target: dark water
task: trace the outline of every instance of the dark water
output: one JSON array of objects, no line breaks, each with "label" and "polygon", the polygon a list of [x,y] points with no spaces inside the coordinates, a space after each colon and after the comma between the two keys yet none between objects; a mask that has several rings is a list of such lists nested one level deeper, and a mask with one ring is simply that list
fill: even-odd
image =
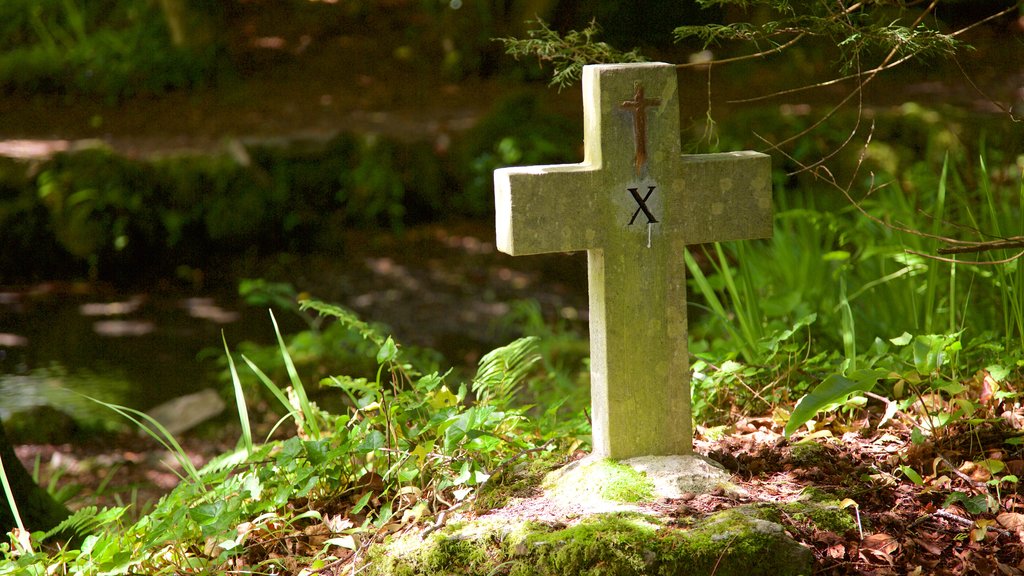
[{"label": "dark water", "polygon": [[170,399],[216,385],[214,357],[221,348],[221,329],[230,340],[243,338],[243,333],[258,333],[259,324],[268,332],[270,325],[265,312],[244,306],[237,297],[173,293],[124,293],[92,286],[50,284],[0,292],[0,419],[14,412],[46,403],[75,412],[77,400],[61,392],[65,388],[143,410]]},{"label": "dark water", "polygon": [[[227,390],[217,379],[217,359],[224,357],[221,331],[234,351],[243,340],[267,344],[275,340],[267,306],[248,306],[238,294],[238,280],[228,280],[205,292],[159,289],[124,291],[99,285],[58,283],[0,289],[0,419],[34,406],[48,405],[76,415],[93,403],[62,391],[68,389],[141,410],[183,395],[211,387]],[[366,320],[385,324],[399,343],[438,349],[452,366],[471,369],[483,353],[520,335],[506,321],[519,302],[534,301],[545,318],[572,318],[583,334],[586,329],[586,257],[582,254],[514,258],[498,253],[493,246],[493,225],[486,221],[467,224],[423,227],[398,235],[355,235],[342,254],[302,257],[286,255],[267,259],[236,277],[266,277],[286,282],[316,298],[349,307]],[[285,335],[307,327],[295,313],[275,308],[275,315]]]}]

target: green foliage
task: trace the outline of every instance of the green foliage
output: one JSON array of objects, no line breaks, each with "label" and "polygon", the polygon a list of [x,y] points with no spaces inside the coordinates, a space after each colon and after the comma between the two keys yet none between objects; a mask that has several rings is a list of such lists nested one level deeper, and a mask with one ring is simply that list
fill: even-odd
[{"label": "green foliage", "polygon": [[[728,41],[737,41],[744,44],[749,55],[736,57],[744,59],[768,55],[790,49],[799,50],[817,64],[835,66],[844,73],[859,73],[878,67],[884,68],[908,60],[950,56],[965,47],[953,34],[941,31],[934,17],[935,3],[925,6],[900,0],[881,0],[868,3],[821,0],[793,3],[788,0],[698,0],[697,4],[712,14],[724,13],[724,8],[733,8],[730,14],[741,19],[730,23],[700,22],[704,17],[679,18],[678,23],[687,22],[673,30],[677,43],[696,38],[706,47]],[[588,64],[643,61],[643,57],[637,49],[624,53],[610,45],[592,40],[599,30],[596,20],[581,32],[573,31],[561,35],[539,19],[534,29],[529,30],[527,38],[501,38],[508,53],[516,57],[533,56],[553,67],[551,84],[563,87],[578,81],[583,66]]]},{"label": "green foliage", "polygon": [[519,93],[507,97],[500,101],[490,113],[477,124],[455,148],[456,170],[463,185],[463,193],[458,200],[457,207],[467,214],[489,214],[493,209],[493,171],[498,168],[514,165],[534,165],[578,162],[581,158],[579,135],[582,128],[578,120],[571,120],[542,106],[535,94]]},{"label": "green foliage", "polygon": [[[260,391],[265,390],[288,415],[293,408],[280,390],[267,382],[291,377],[287,363],[291,362],[296,372],[316,382],[341,372],[352,378],[372,378],[378,370],[380,362],[375,358],[388,339],[386,326],[361,320],[355,313],[341,306],[303,298],[290,283],[271,283],[261,279],[247,279],[240,282],[239,293],[249,305],[289,312],[290,318],[300,318],[306,329],[282,336],[287,355],[283,354],[279,343],[268,345],[250,341],[240,343],[237,348],[240,353],[237,358],[224,358],[221,380],[230,383],[233,390],[240,384],[252,400],[263,399]],[[410,346],[402,348],[402,358],[411,370],[421,373],[437,372],[442,357],[436,351]],[[239,374],[237,385],[229,364],[236,362],[258,367],[255,380],[247,373]],[[322,400],[330,402],[338,400],[323,395],[319,394]]]},{"label": "green foliage", "polygon": [[786,0],[701,0],[701,4],[706,7],[732,5],[748,10],[756,7],[770,10],[772,16],[762,23],[740,22],[722,25],[682,26],[675,30],[677,39],[699,38],[706,47],[726,41],[744,41],[763,51],[780,47],[792,41],[807,37],[823,39],[823,46],[837,46],[840,50],[841,68],[845,71],[864,68],[875,57],[888,54],[899,58],[908,57],[948,56],[956,52],[962,45],[953,36],[939,32],[920,21],[921,10],[900,0],[885,0],[865,5],[861,3],[829,2],[822,0],[794,5]]},{"label": "green foliage", "polygon": [[646,61],[637,50],[623,52],[603,42],[598,42],[593,39],[600,33],[597,23],[592,21],[587,27],[580,31],[569,31],[563,36],[538,18],[535,23],[535,28],[528,30],[528,39],[505,38],[499,39],[504,45],[507,53],[517,58],[531,56],[554,66],[554,74],[549,84],[562,88],[573,84],[580,79],[584,64],[639,62]]},{"label": "green foliage", "polygon": [[[500,468],[529,451],[555,450],[532,429],[522,407],[516,407],[516,392],[537,364],[536,339],[524,338],[486,355],[472,384],[477,399],[468,401],[470,385],[446,383],[447,374],[419,372],[407,359],[403,348],[342,308],[316,301],[303,301],[301,306],[331,316],[373,345],[378,368],[373,378],[332,375],[320,383],[344,397],[345,409],[336,415],[320,409],[306,397],[302,380],[290,369],[283,388],[265,375],[260,376],[296,422],[296,435],[264,443],[243,438],[244,448],[218,457],[199,470],[190,467],[182,450],[167,433],[138,412],[110,405],[167,446],[187,472],[179,486],[161,500],[152,511],[131,523],[122,508],[83,508],[58,527],[61,534],[76,533],[83,538],[74,545],[46,549],[38,546],[50,534],[36,533],[29,539],[0,544],[0,575],[52,571],[85,574],[175,573],[183,570],[210,573],[232,570],[272,571],[281,567],[269,552],[279,543],[302,542],[320,526],[332,536],[320,547],[313,547],[301,560],[311,564],[332,560],[340,549],[356,550],[360,541],[462,505]],[[278,331],[278,351],[287,366],[294,363]],[[244,401],[239,401],[240,418],[246,420]],[[344,521],[331,511],[346,510]]]},{"label": "green foliage", "polygon": [[399,231],[406,223],[421,221],[448,212],[485,209],[481,201],[467,202],[463,196],[445,194],[450,177],[444,164],[429,145],[343,135],[325,144],[295,146],[285,149],[270,146],[247,148],[234,142],[222,154],[177,156],[144,160],[128,159],[103,147],[58,154],[43,162],[0,161],[0,241],[13,249],[0,253],[0,281],[14,282],[40,275],[85,275],[108,279],[129,270],[141,275],[150,272],[169,274],[179,265],[202,268],[211,254],[241,249],[310,251],[328,248],[335,250],[344,240],[343,231],[354,226],[384,226]]},{"label": "green foliage", "polygon": [[523,388],[517,392],[520,405],[531,407],[528,414],[536,420],[538,429],[548,438],[575,438],[578,444],[591,432],[586,410],[590,402],[589,377],[589,342],[578,326],[561,317],[551,321],[545,318],[538,303],[534,301],[520,301],[513,304],[509,313],[503,318],[506,328],[519,330],[535,343],[538,354],[537,369],[525,380]]},{"label": "green foliage", "polygon": [[167,28],[156,2],[126,2],[115,0],[81,2],[77,0],[9,0],[0,7],[0,90],[23,93],[49,92],[94,94],[116,99],[141,93],[158,93],[175,88],[195,86],[210,80],[216,74],[217,58],[214,48],[195,51],[171,46]]},{"label": "green foliage", "polygon": [[[939,248],[1019,235],[1022,183],[1019,159],[1004,156],[982,140],[977,161],[971,162],[961,140],[955,148],[903,154],[903,148],[948,141],[944,126],[918,107],[906,106],[898,119],[879,118],[876,128],[886,133],[905,122],[904,140],[868,145],[858,167],[873,178],[859,182],[870,190],[851,198],[855,205],[832,204],[814,180],[790,185],[776,198],[779,210],[773,241],[714,247],[704,259],[688,258],[692,284],[712,313],[695,321],[690,331],[695,341],[694,408],[704,418],[736,401],[745,406],[771,406],[803,396],[791,415],[786,431],[792,433],[824,411],[851,406],[847,402],[866,391],[896,395],[904,408],[921,396],[933,394],[957,399],[951,409],[928,414],[930,433],[957,419],[972,417],[981,406],[963,397],[962,376],[988,364],[1017,365],[1005,352],[1019,347],[1021,296],[1015,248],[941,259],[930,258]],[[807,378],[792,378],[794,369],[813,377],[814,388],[806,392]],[[1000,158],[993,170],[990,155]]]}]

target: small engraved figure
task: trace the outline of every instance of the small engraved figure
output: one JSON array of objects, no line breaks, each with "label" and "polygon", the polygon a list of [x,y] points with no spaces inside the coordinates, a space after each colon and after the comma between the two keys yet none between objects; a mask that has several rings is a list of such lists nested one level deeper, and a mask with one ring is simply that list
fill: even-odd
[{"label": "small engraved figure", "polygon": [[638,80],[635,84],[635,93],[632,100],[623,101],[619,106],[629,111],[633,116],[633,126],[636,150],[634,166],[635,174],[639,177],[647,159],[646,142],[646,112],[648,107],[661,105],[661,99],[645,98],[642,84]]}]

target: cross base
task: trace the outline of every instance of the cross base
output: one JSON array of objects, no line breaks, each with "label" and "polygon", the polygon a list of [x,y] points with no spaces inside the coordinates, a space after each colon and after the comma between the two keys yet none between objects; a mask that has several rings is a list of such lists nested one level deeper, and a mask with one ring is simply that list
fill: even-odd
[{"label": "cross base", "polygon": [[717,462],[696,453],[686,455],[660,456],[647,456],[630,458],[620,462],[646,475],[653,483],[656,496],[662,498],[681,498],[686,494],[702,494],[712,492],[728,484],[731,475]]},{"label": "cross base", "polygon": [[[545,492],[562,500],[575,502],[589,509],[606,511],[630,506],[608,494],[609,485],[618,481],[617,477],[621,475],[614,466],[628,466],[645,477],[641,483],[651,485],[652,499],[679,499],[688,494],[707,494],[721,489],[732,491],[737,490],[730,482],[731,475],[720,464],[700,455],[644,456],[614,461],[592,454],[550,473],[544,480]],[[630,495],[632,489],[617,490]]]}]

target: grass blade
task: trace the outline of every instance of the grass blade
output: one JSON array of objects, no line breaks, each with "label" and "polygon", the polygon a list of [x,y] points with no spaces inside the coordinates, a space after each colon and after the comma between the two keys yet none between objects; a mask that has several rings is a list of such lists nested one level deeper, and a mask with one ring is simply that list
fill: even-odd
[{"label": "grass blade", "polygon": [[279,402],[288,414],[292,414],[294,410],[285,393],[257,366],[248,358],[244,355],[241,356],[243,360],[255,374],[257,377]]},{"label": "grass blade", "polygon": [[315,440],[320,439],[321,435],[319,427],[316,421],[316,416],[312,410],[303,385],[289,353],[288,352],[275,317],[271,310],[270,314],[279,346],[292,387],[299,401],[301,412],[304,417],[306,432],[311,438]]},{"label": "grass blade", "polygon": [[3,463],[2,457],[0,457],[0,477],[5,495],[17,527],[20,531],[25,532],[25,528],[11,487]]},{"label": "grass blade", "polygon": [[115,412],[133,422],[136,426],[160,444],[173,455],[187,475],[198,485],[202,488],[202,482],[197,470],[184,450],[169,431],[159,422],[147,414],[134,409],[110,403],[85,395],[80,395]]},{"label": "grass blade", "polygon": [[242,387],[233,358],[228,347],[223,331],[222,332],[222,340],[227,358],[236,402],[236,406],[242,431],[242,440],[248,454],[251,454],[253,450],[253,443],[250,422],[244,396]]}]

